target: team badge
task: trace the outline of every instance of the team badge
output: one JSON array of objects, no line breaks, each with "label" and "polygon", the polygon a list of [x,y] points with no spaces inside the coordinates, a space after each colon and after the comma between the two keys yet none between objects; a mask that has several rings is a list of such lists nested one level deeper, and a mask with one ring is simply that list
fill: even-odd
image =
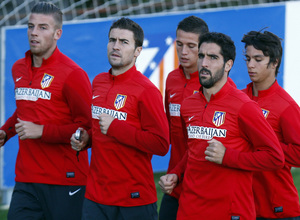
[{"label": "team badge", "polygon": [[226,112],[215,111],[213,119],[213,123],[218,127],[222,125],[223,123],[224,125],[225,119]]},{"label": "team badge", "polygon": [[46,73],[44,73],[43,80],[42,78],[41,85],[42,89],[49,87],[54,78],[54,76],[52,76]]},{"label": "team badge", "polygon": [[267,118],[269,114],[269,111],[264,109],[262,109],[262,112],[265,118]]},{"label": "team badge", "polygon": [[199,91],[198,90],[194,90],[193,93],[194,94],[199,93]]},{"label": "team badge", "polygon": [[116,98],[114,102],[114,107],[118,110],[122,108],[123,107],[124,107],[126,99],[127,99],[127,96],[125,95],[117,94]]}]

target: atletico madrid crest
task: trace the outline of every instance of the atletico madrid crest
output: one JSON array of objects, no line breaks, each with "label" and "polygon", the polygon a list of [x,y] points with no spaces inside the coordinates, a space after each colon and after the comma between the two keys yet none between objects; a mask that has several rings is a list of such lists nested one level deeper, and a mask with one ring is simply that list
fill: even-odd
[{"label": "atletico madrid crest", "polygon": [[114,106],[116,109],[117,110],[118,110],[124,107],[125,106],[125,102],[127,97],[126,95],[117,94],[116,98],[114,102]]},{"label": "atletico madrid crest", "polygon": [[265,109],[262,109],[263,114],[265,118],[267,118],[269,114],[269,111]]},{"label": "atletico madrid crest", "polygon": [[54,76],[52,76],[46,73],[44,73],[43,80],[42,78],[41,85],[42,89],[49,87],[54,78]]},{"label": "atletico madrid crest", "polygon": [[225,119],[226,112],[215,111],[213,119],[213,123],[218,127],[222,125],[223,123],[224,125]]}]

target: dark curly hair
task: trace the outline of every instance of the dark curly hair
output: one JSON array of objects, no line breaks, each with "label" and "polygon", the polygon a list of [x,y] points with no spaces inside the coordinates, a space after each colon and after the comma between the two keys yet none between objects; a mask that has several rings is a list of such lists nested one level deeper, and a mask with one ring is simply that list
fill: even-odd
[{"label": "dark curly hair", "polygon": [[281,63],[282,55],[282,49],[281,40],[283,40],[276,35],[268,31],[260,32],[262,31],[251,31],[249,32],[243,36],[242,42],[245,43],[245,49],[249,46],[253,46],[256,50],[261,50],[265,56],[269,56],[270,58],[269,64],[277,62],[278,64],[276,68],[275,76],[277,76],[279,68]]},{"label": "dark curly hair", "polygon": [[229,36],[222,33],[213,32],[209,32],[200,37],[199,45],[199,49],[202,43],[214,43],[220,46],[221,50],[220,52],[224,59],[224,62],[225,64],[228,60],[232,60],[234,62],[236,55],[236,48],[234,43]]}]

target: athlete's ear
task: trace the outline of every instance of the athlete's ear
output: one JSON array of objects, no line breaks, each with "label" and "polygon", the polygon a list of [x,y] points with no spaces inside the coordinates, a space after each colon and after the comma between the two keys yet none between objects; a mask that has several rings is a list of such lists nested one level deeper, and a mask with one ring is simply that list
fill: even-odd
[{"label": "athlete's ear", "polygon": [[271,67],[274,69],[276,69],[278,65],[278,59],[276,59],[272,64],[271,62]]},{"label": "athlete's ear", "polygon": [[140,54],[142,50],[142,49],[141,45],[139,48],[138,46],[135,50],[134,56],[137,58]]},{"label": "athlete's ear", "polygon": [[231,69],[233,65],[233,60],[229,59],[231,60],[229,60],[225,63],[225,67],[223,68],[225,68],[225,72],[229,72]]},{"label": "athlete's ear", "polygon": [[60,39],[62,35],[62,29],[57,29],[55,30],[54,39],[56,40]]}]

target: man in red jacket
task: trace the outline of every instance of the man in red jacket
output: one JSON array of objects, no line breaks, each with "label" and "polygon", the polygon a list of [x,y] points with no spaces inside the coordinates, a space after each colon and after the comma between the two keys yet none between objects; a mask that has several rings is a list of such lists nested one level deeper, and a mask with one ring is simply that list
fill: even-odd
[{"label": "man in red jacket", "polygon": [[[165,108],[169,124],[170,134],[171,154],[167,173],[173,169],[182,158],[187,148],[183,132],[180,114],[180,108],[183,100],[187,97],[199,91],[200,84],[199,81],[199,77],[197,68],[198,54],[198,44],[200,35],[208,32],[208,26],[201,18],[194,16],[190,16],[185,18],[178,24],[176,32],[176,48],[180,64],[178,68],[169,73],[166,81],[165,98]],[[181,183],[176,186],[176,187],[171,194],[164,194],[161,204],[159,215],[159,220],[176,220],[176,218],[178,207],[178,201],[182,187]]]},{"label": "man in red jacket", "polygon": [[72,135],[71,141],[73,148],[79,150],[87,145],[90,139],[92,143],[92,155],[83,210],[83,219],[90,220],[96,219],[111,220],[157,220],[157,199],[151,160],[153,154],[164,156],[168,152],[169,146],[168,125],[163,105],[161,93],[149,79],[136,69],[135,64],[137,58],[141,52],[144,36],[142,28],[135,22],[127,18],[121,18],[113,23],[109,31],[109,40],[107,46],[107,53],[111,69],[107,72],[98,74],[93,81],[92,118],[92,131],[88,133],[82,129],[82,141],[76,141]]},{"label": "man in red jacket", "polygon": [[278,83],[276,79],[281,62],[282,52],[281,39],[273,33],[266,31],[263,32],[251,31],[244,36],[242,40],[245,44],[245,57],[249,76],[252,82],[244,90],[252,100],[256,101],[261,108],[266,119],[272,127],[276,134],[285,155],[285,163],[283,169],[265,172],[254,172],[253,179],[253,187],[257,220],[277,219],[296,220],[300,220],[300,210],[298,192],[293,182],[293,178],[291,172],[291,167],[300,167],[300,138],[299,134],[300,128],[300,110],[298,105],[293,99]]},{"label": "man in red jacket", "polygon": [[53,3],[40,2],[33,7],[29,18],[27,30],[30,50],[26,52],[25,57],[17,61],[12,68],[12,74],[15,85],[16,111],[0,129],[0,146],[17,133],[19,137],[19,149],[16,164],[16,182],[7,219],[81,219],[81,209],[83,202],[89,165],[86,151],[81,152],[77,157],[70,144],[70,137],[79,126],[87,129],[91,127],[90,109],[92,92],[90,83],[87,74],[72,60],[60,52],[57,46],[57,41],[62,35],[62,12]]},{"label": "man in red jacket", "polygon": [[[235,47],[233,41],[226,35],[219,33],[208,33],[200,37],[198,59],[199,79],[202,86],[200,91],[184,100],[181,109],[181,113],[187,131],[188,145],[188,150],[183,159],[168,175],[167,181],[159,184],[166,187],[169,193],[176,183],[183,180],[183,189],[180,196],[177,220],[215,219],[230,220],[255,220],[255,211],[252,187],[252,171],[267,170],[282,168],[284,159],[282,150],[274,132],[264,118],[258,105],[245,94],[232,85],[228,79],[228,75],[235,58]],[[184,178],[182,174],[185,169]]]}]

